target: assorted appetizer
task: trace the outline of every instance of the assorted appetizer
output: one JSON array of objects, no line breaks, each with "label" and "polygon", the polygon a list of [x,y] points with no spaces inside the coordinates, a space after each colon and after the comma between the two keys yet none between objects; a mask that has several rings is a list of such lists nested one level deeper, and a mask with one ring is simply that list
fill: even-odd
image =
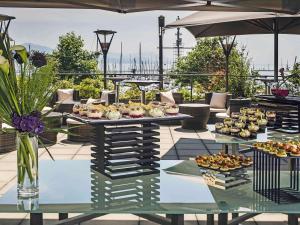
[{"label": "assorted appetizer", "polygon": [[[131,118],[141,118],[145,116],[157,118],[160,117],[164,117],[170,115],[177,115],[179,112],[179,107],[175,104],[171,104],[156,102],[151,102],[146,105],[140,103],[136,103],[130,102],[128,104],[120,103],[115,103],[111,105],[107,106],[102,105],[100,102],[95,102],[88,104],[75,104],[73,108],[73,113],[78,114],[83,117],[87,117],[93,119],[97,119],[106,118],[110,119],[114,118],[119,119],[123,117],[126,118],[130,117]],[[121,116],[118,115],[121,114]]]},{"label": "assorted appetizer", "polygon": [[215,124],[215,131],[224,134],[229,134],[234,136],[238,136],[242,138],[256,137],[257,133],[260,132],[264,132],[267,124],[269,123],[267,116],[268,115],[274,116],[274,114],[273,113],[269,111],[265,113],[262,109],[254,108],[252,108],[242,107],[239,112],[232,112],[230,118],[225,118],[222,123],[219,122]]},{"label": "assorted appetizer", "polygon": [[238,169],[249,166],[253,164],[252,158],[248,157],[245,157],[241,155],[236,155],[226,154],[222,152],[220,152],[220,153],[212,155],[200,155],[195,158],[196,162],[197,162],[198,166],[203,167],[208,169],[217,170],[222,172],[226,172]]},{"label": "assorted appetizer", "polygon": [[253,146],[255,149],[263,151],[270,154],[275,155],[278,157],[282,157],[293,156],[300,157],[300,141],[292,141],[284,142],[272,141],[268,141],[266,142],[258,142],[254,144],[253,145]]}]

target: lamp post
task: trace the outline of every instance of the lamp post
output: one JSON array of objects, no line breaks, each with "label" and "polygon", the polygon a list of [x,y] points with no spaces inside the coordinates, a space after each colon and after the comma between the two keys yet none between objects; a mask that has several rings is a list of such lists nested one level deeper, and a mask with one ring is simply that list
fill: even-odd
[{"label": "lamp post", "polygon": [[163,38],[165,22],[165,18],[164,16],[160,16],[158,17],[159,33],[159,81],[160,81],[159,85],[159,89],[162,90],[163,88]]},{"label": "lamp post", "polygon": [[[107,82],[106,78],[107,70],[107,54],[108,52],[112,41],[115,33],[116,33],[116,31],[108,30],[97,30],[93,32],[96,34],[97,38],[97,49],[98,47],[98,43],[100,46],[102,51],[104,63],[103,69],[104,77],[104,89],[108,88],[107,87]],[[98,49],[97,50],[98,52]]]},{"label": "lamp post", "polygon": [[232,49],[233,48],[236,36],[226,36],[225,38],[221,38],[219,39],[223,49],[223,52],[225,56],[226,61],[225,70],[225,76],[226,92],[230,91],[229,90],[229,59]]}]

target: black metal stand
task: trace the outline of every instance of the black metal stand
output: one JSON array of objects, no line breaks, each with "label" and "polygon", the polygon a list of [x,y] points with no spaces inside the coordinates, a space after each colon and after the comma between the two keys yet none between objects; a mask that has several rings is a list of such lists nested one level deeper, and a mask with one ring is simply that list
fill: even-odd
[{"label": "black metal stand", "polygon": [[112,211],[115,209],[119,211],[125,210],[137,210],[142,208],[153,209],[153,210],[158,209],[159,205],[159,195],[160,181],[159,174],[155,174],[143,176],[118,179],[113,180],[99,173],[93,172],[91,178],[92,197],[91,201],[93,202],[92,207],[99,210],[108,210]]},{"label": "black metal stand", "polygon": [[141,124],[126,126],[117,126],[93,125],[95,129],[94,135],[92,138],[92,143],[96,146],[91,148],[93,160],[92,158],[93,169],[107,176],[112,179],[116,179],[150,174],[159,173],[159,164],[155,161],[159,161],[159,145],[155,143],[159,142],[159,132],[155,130],[159,129],[158,125],[151,122],[146,122]]},{"label": "black metal stand", "polygon": [[253,176],[253,190],[257,192],[267,198],[277,203],[283,203],[298,202],[300,201],[299,182],[299,161],[300,157],[285,157],[290,161],[290,165],[289,187],[282,186],[281,177],[281,168],[280,163],[283,158],[278,157],[254,148],[254,153]]}]

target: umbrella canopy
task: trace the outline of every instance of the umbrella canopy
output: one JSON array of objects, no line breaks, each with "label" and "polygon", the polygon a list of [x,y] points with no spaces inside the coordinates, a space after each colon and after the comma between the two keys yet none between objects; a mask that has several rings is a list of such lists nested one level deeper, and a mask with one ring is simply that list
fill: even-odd
[{"label": "umbrella canopy", "polygon": [[300,34],[300,15],[292,15],[268,12],[198,12],[167,25],[168,28],[177,27],[184,27],[190,31],[196,38],[201,37],[221,36],[255,34],[274,34],[274,77],[275,81],[278,81],[278,34]]},{"label": "umbrella canopy", "polygon": [[234,6],[252,8],[254,9],[257,8],[267,11],[272,10],[270,11],[289,13],[295,14],[299,12],[300,10],[300,1],[296,0],[224,0],[214,0],[212,1],[217,2],[221,1],[223,3],[230,4],[228,5]]},{"label": "umbrella canopy", "polygon": [[[206,4],[206,1],[184,0],[0,0],[0,7],[11,7],[34,8],[66,8],[89,9],[99,9],[113,11],[123,13],[143,11],[152,10],[159,10],[168,9],[168,7],[174,7],[175,10],[180,8],[182,6],[187,10],[195,10],[195,6]],[[196,3],[196,4],[185,7],[185,4]]]},{"label": "umbrella canopy", "polygon": [[195,37],[203,37],[216,36],[235,35],[258,34],[267,34],[274,33],[274,22],[278,21],[277,22],[278,28],[278,32],[284,34],[300,34],[300,15],[291,15],[268,12],[210,12],[204,11],[202,12],[198,12],[179,20],[178,20],[166,26],[169,28],[174,27],[184,27],[190,31]]}]

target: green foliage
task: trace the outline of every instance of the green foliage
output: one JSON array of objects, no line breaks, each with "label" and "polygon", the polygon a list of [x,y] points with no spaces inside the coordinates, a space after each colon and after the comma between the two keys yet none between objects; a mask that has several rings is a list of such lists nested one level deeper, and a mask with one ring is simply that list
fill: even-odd
[{"label": "green foliage", "polygon": [[177,91],[183,95],[183,99],[186,101],[198,101],[204,98],[204,91],[205,93],[203,86],[197,81],[193,83],[192,98],[191,100],[191,94],[190,85],[189,87],[185,86],[182,87]]},{"label": "green foliage", "polygon": [[57,80],[55,84],[57,88],[58,89],[73,89],[75,85],[74,84],[72,80],[58,80],[58,82]]},{"label": "green foliage", "polygon": [[[176,65],[174,72],[179,74],[186,73],[204,74],[208,73],[213,76],[196,76],[192,79],[202,85],[203,91],[225,91],[225,57],[223,53],[223,50],[218,38],[204,38],[199,40],[195,48],[186,56],[181,58]],[[235,97],[240,96],[253,96],[253,90],[249,90],[249,87],[253,87],[254,83],[249,83],[248,77],[250,76],[250,67],[246,49],[239,50],[235,44],[232,50],[229,61],[229,90]],[[187,84],[186,76],[182,76],[176,79],[178,85],[183,86]]]},{"label": "green foliage", "polygon": [[296,63],[295,63],[291,72],[292,76],[290,76],[287,80],[289,90],[291,90],[292,94],[296,95],[300,95],[300,63],[298,62]]},{"label": "green foliage", "polygon": [[[54,72],[51,67],[44,66],[37,68],[32,65],[28,58],[28,54],[25,47],[18,45],[10,48],[9,39],[7,36],[3,41],[0,41],[0,48],[2,52],[0,70],[0,116],[4,122],[12,126],[12,114],[15,113],[19,115],[27,115],[34,111],[41,111],[47,104],[50,100],[55,90],[53,83],[54,77]],[[12,48],[16,57],[17,53],[22,56],[22,60],[15,64],[13,57]],[[17,74],[14,65],[18,65],[20,74]],[[5,66],[7,61],[9,62],[9,70],[6,70]]]},{"label": "green foliage", "polygon": [[100,98],[100,93],[102,89],[103,91],[103,82],[98,79],[86,78],[80,82],[80,84],[76,86],[76,89],[79,90],[79,94],[81,98],[90,98],[88,97],[95,98]]},{"label": "green foliage", "polygon": [[125,100],[133,100],[140,99],[141,94],[140,91],[136,85],[132,84],[129,84],[130,88],[128,88],[125,92],[120,94],[120,99]]},{"label": "green foliage", "polygon": [[[57,48],[53,53],[53,57],[57,60],[58,68],[59,73],[94,73],[97,69],[97,62],[95,54],[91,53],[84,49],[84,42],[81,36],[77,36],[73,31],[59,37],[59,42]],[[79,77],[74,80],[75,83],[79,83],[79,82],[86,77]]]}]

